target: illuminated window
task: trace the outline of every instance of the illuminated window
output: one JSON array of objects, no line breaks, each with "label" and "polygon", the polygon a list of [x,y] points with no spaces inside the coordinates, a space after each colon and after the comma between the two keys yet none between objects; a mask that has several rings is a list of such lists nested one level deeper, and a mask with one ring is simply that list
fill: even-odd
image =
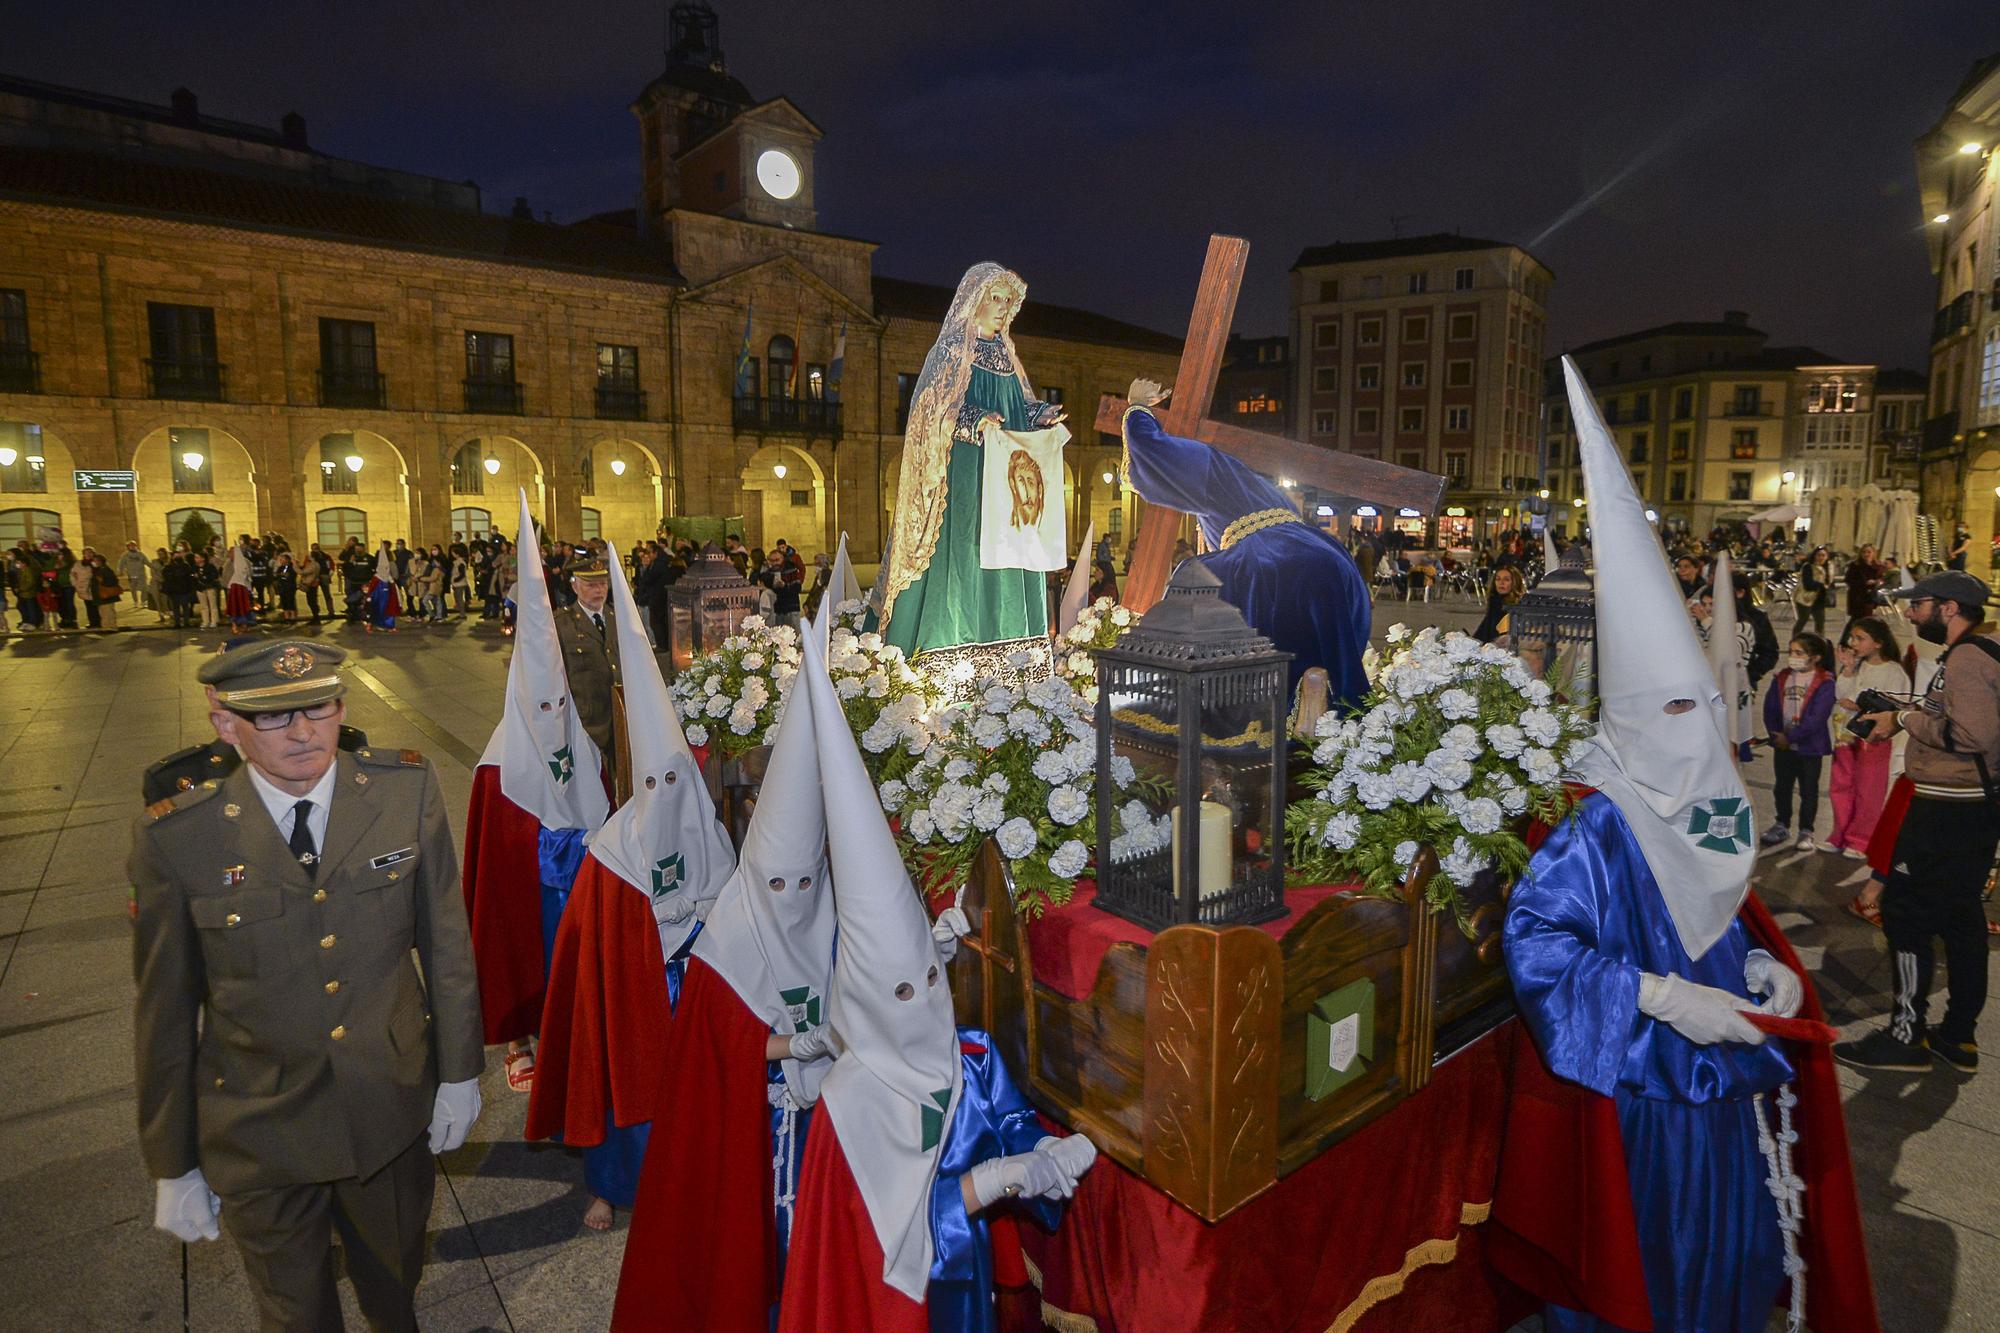
[{"label": "illuminated window", "polygon": [[1750,500],[1752,491],[1752,473],[1745,471],[1733,471],[1728,474],[1727,497],[1730,501],[1740,502]]},{"label": "illuminated window", "polygon": [[1731,446],[1731,457],[1735,459],[1755,459],[1758,453],[1758,430],[1753,428],[1739,428],[1732,431]]},{"label": "illuminated window", "polygon": [[1684,427],[1673,431],[1670,443],[1670,462],[1684,462],[1689,460],[1691,451],[1691,432]]}]

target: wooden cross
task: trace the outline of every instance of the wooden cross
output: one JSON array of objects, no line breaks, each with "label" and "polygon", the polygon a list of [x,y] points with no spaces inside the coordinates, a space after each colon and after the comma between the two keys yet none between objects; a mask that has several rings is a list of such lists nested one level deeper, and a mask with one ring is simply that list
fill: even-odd
[{"label": "wooden cross", "polygon": [[[1271,477],[1284,477],[1350,498],[1427,513],[1434,512],[1444,496],[1444,477],[1210,420],[1205,413],[1215,391],[1247,259],[1248,242],[1238,237],[1211,235],[1171,398],[1159,418],[1168,434],[1201,440]],[[1170,572],[1168,564],[1182,515],[1150,504],[1139,527],[1123,602],[1141,613],[1159,600]],[[1101,431],[1122,437],[1126,399],[1104,394],[1094,424]]]}]

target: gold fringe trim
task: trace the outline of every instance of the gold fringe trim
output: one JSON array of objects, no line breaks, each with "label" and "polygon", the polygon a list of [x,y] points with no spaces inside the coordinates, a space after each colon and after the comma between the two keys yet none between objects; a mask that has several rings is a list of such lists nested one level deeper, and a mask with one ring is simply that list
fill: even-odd
[{"label": "gold fringe trim", "polygon": [[[1421,1267],[1452,1263],[1456,1257],[1459,1245],[1458,1236],[1424,1241],[1411,1248],[1397,1272],[1371,1279],[1328,1328],[1327,1333],[1349,1333],[1371,1308],[1401,1293],[1410,1277]],[[1491,1201],[1481,1204],[1461,1204],[1460,1227],[1479,1225],[1491,1214]]]},{"label": "gold fringe trim", "polygon": [[[1396,1273],[1372,1279],[1329,1327],[1326,1333],[1348,1333],[1371,1308],[1399,1294],[1419,1267],[1452,1263],[1459,1249],[1457,1236],[1418,1243],[1408,1251],[1402,1266]],[[1039,1306],[1045,1326],[1057,1333],[1100,1333],[1098,1324],[1091,1317],[1059,1309],[1043,1297]],[[1460,1227],[1482,1225],[1491,1215],[1491,1201],[1484,1203],[1465,1203],[1461,1205]],[[1024,1250],[1022,1257],[1028,1276],[1038,1295],[1044,1288],[1043,1274]]]},{"label": "gold fringe trim", "polygon": [[1250,535],[1274,526],[1304,522],[1298,514],[1289,509],[1269,508],[1244,515],[1231,522],[1222,533],[1220,540],[1220,549],[1226,550]]}]

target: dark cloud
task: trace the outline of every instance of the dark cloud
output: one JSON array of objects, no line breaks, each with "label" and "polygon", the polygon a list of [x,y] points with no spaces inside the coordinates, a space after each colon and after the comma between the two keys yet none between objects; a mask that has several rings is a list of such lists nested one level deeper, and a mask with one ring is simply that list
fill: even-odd
[{"label": "dark cloud", "polygon": [[[1206,233],[1231,230],[1254,243],[1238,328],[1257,333],[1282,327],[1288,264],[1309,243],[1448,229],[1527,242],[1555,269],[1554,345],[1741,307],[1780,342],[1810,343],[1841,357],[1923,367],[1932,291],[1912,182],[1912,146],[1975,58],[2000,47],[2000,6],[1940,4],[1422,5],[1334,4],[795,4],[719,3],[729,66],[758,96],[789,95],[826,129],[818,166],[822,226],[880,241],[879,271],[945,283],[988,256],[1021,267],[1034,294],[1173,329],[1182,323]],[[155,100],[186,83],[210,112],[269,124],[296,108],[326,151],[480,184],[491,209],[523,194],[561,219],[631,204],[639,153],[627,102],[659,69],[666,7],[648,0],[303,6],[211,0],[199,6],[6,4],[0,3],[7,72]]]}]

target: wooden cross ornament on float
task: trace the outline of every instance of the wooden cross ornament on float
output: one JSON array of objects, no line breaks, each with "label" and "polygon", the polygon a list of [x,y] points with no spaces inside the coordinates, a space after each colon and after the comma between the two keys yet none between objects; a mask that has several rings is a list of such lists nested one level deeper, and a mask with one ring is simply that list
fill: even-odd
[{"label": "wooden cross ornament on float", "polygon": [[[1238,237],[1211,235],[1171,397],[1158,415],[1166,433],[1203,441],[1269,476],[1290,478],[1340,496],[1428,514],[1435,512],[1444,495],[1444,477],[1209,419],[1205,414],[1215,392],[1247,260],[1248,242]],[[1150,608],[1163,594],[1181,513],[1149,505],[1140,522],[1123,602],[1136,613]],[[1122,438],[1126,399],[1104,394],[1095,419],[1098,430]]]}]

